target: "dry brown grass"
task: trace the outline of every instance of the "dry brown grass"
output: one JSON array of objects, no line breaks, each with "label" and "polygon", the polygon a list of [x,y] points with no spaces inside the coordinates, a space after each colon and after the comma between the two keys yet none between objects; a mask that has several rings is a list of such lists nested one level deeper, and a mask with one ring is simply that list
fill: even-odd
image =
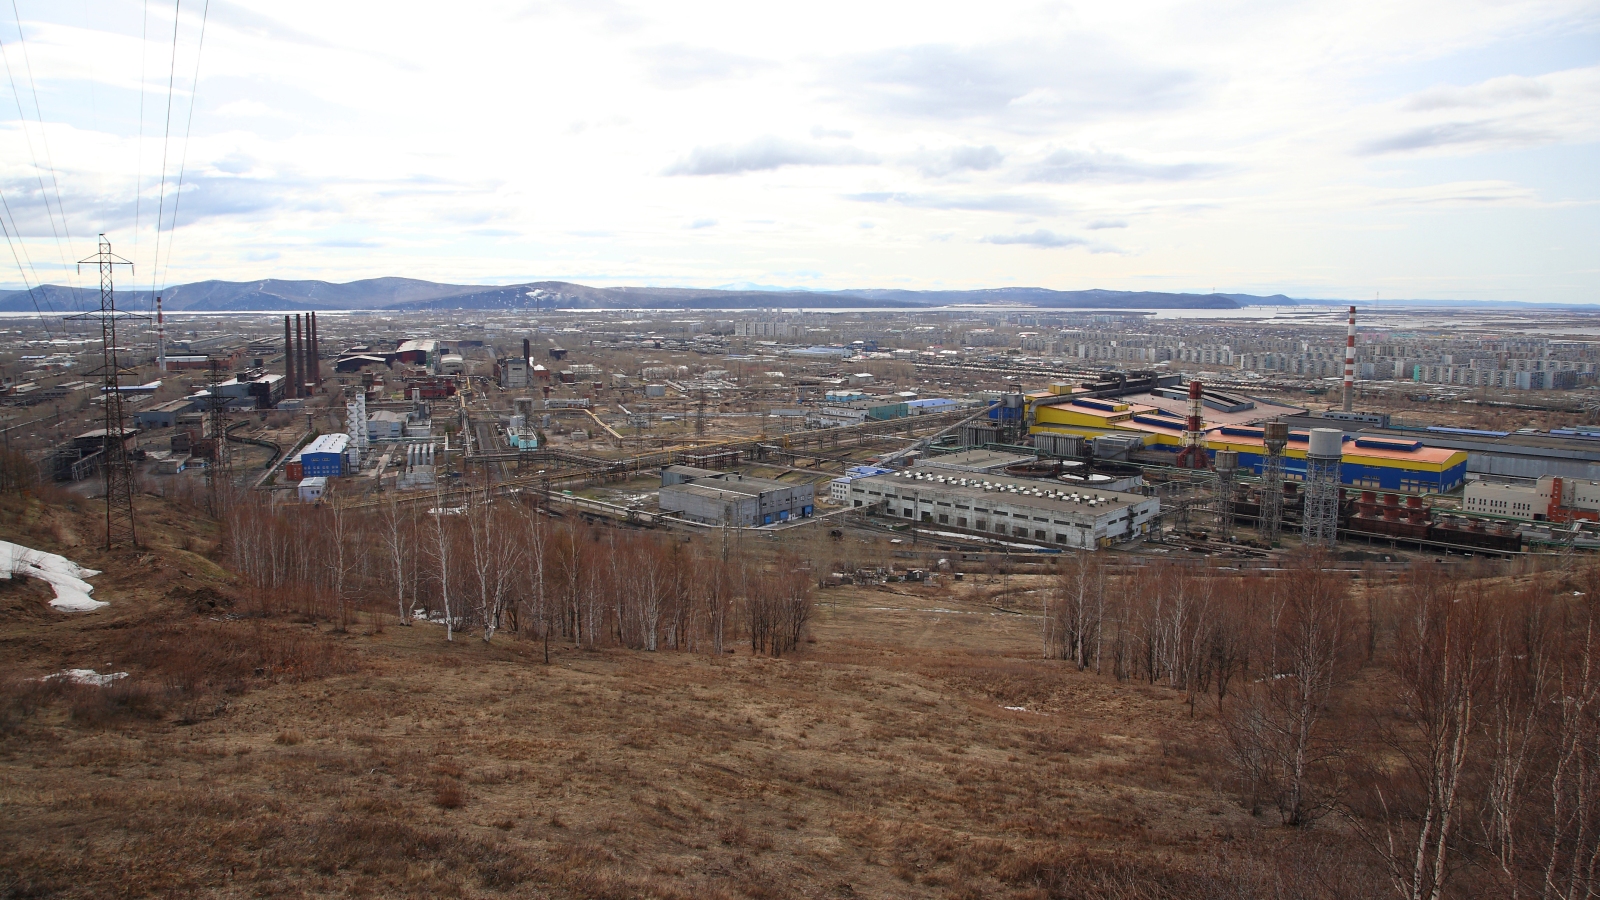
[{"label": "dry brown grass", "polygon": [[[820,598],[812,643],[785,659],[560,650],[546,667],[539,647],[502,634],[491,647],[468,637],[447,645],[438,627],[332,630],[277,619],[232,619],[193,600],[197,589],[228,595],[226,579],[175,549],[131,558],[99,589],[114,605],[89,616],[22,614],[38,597],[0,598],[19,614],[0,625],[10,678],[0,710],[0,896],[775,897],[1325,897],[1361,894],[1366,875],[1336,831],[1292,835],[1253,818],[1220,793],[1208,722],[1190,718],[1181,697],[1160,689],[1115,683],[1037,657],[1036,619],[992,609],[992,597],[914,588],[836,590]],[[72,665],[132,672],[125,684],[88,690],[28,680]]]}]

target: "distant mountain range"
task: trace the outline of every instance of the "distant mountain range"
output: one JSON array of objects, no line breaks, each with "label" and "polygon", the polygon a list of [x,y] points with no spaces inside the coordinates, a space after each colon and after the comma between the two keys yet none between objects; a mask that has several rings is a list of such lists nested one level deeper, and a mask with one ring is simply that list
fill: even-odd
[{"label": "distant mountain range", "polygon": [[[173,312],[418,310],[602,309],[635,308],[702,310],[750,308],[910,308],[957,305],[1018,305],[1052,309],[1226,309],[1249,305],[1292,305],[1297,302],[1283,295],[1201,294],[1096,290],[1066,291],[1019,287],[964,291],[859,290],[817,291],[729,285],[729,289],[649,287],[595,287],[552,280],[499,286],[445,284],[391,277],[337,284],[323,281],[274,279],[246,282],[206,281],[174,286],[162,291],[163,309]],[[36,306],[47,314],[80,312],[99,307],[97,290],[48,285],[30,292],[23,290],[0,291],[0,312],[33,312]],[[118,291],[119,309],[147,309],[152,307],[150,290]]]},{"label": "distant mountain range", "polygon": [[[1101,290],[1062,291],[1025,287],[924,291],[881,289],[817,291],[741,283],[711,289],[670,287],[594,287],[554,280],[508,285],[462,285],[389,277],[339,283],[312,280],[206,281],[173,286],[162,292],[164,309],[173,312],[263,312],[389,310],[627,309],[631,308],[701,310],[765,308],[921,308],[939,306],[1030,306],[1042,309],[1231,309],[1251,306],[1344,305],[1353,302],[1371,309],[1371,301],[1292,298],[1279,294],[1267,296],[1233,293],[1184,293]],[[98,290],[47,285],[33,291],[0,289],[0,312],[33,312],[36,304],[46,315],[83,312],[98,307]],[[1537,304],[1509,301],[1396,299],[1383,301],[1382,308],[1418,307],[1488,309],[1548,308],[1593,311],[1596,305]],[[150,290],[117,291],[119,309],[146,310],[152,307]]]}]

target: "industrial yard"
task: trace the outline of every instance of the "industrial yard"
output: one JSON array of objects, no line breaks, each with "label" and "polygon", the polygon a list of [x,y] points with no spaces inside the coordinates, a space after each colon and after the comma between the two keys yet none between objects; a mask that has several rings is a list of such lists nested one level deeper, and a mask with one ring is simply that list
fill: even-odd
[{"label": "industrial yard", "polygon": [[[472,323],[446,323],[423,314],[339,313],[184,318],[132,324],[131,373],[120,386],[124,449],[138,484],[159,492],[246,490],[296,502],[369,509],[386,499],[458,505],[462,497],[533,493],[582,517],[678,529],[890,528],[1004,552],[1053,552],[1082,545],[1076,532],[1009,526],[998,545],[994,523],[932,509],[907,517],[851,484],[929,465],[1039,482],[1026,490],[1087,497],[1095,489],[1142,497],[1140,520],[1124,530],[1093,529],[1092,549],[1204,541],[1211,552],[1244,554],[1311,543],[1402,552],[1512,555],[1600,545],[1590,526],[1600,510],[1600,432],[1594,388],[1595,345],[1568,334],[1585,319],[1548,322],[1548,332],[1487,318],[1432,334],[1398,310],[1376,310],[1359,324],[1310,307],[1242,329],[1231,320],[1161,319],[1133,313],[746,313],[698,318],[561,311],[481,312]],[[51,481],[90,495],[101,485],[108,422],[95,386],[79,377],[98,346],[19,318],[5,390],[7,439]],[[1340,444],[1319,464],[1308,441],[1334,429]],[[959,465],[958,459],[979,450],[1001,455],[996,465]]]},{"label": "industrial yard", "polygon": [[[0,772],[9,790],[3,889],[18,895],[305,893],[395,896],[1327,897],[1383,894],[1413,858],[1369,839],[1380,827],[1413,837],[1432,814],[1425,772],[1390,767],[1365,728],[1412,754],[1414,681],[1467,652],[1476,667],[1539,659],[1536,691],[1593,651],[1600,484],[1589,371],[1567,389],[1419,399],[1422,382],[1358,378],[1363,350],[1383,340],[1333,316],[1295,326],[1306,342],[1344,342],[1345,376],[1257,379],[1212,355],[1108,366],[1026,350],[1038,313],[973,313],[832,314],[814,326],[529,310],[452,325],[422,316],[296,314],[172,322],[129,336],[134,375],[98,394],[47,368],[84,369],[102,348],[13,363],[0,529],[24,576],[40,552],[85,575],[78,611],[48,606],[47,588],[26,577],[0,582],[8,672],[0,687]],[[1522,844],[1498,870],[1475,842],[1417,853],[1470,861],[1453,883],[1474,896],[1591,853],[1598,829],[1585,778],[1554,749],[1595,747],[1595,716],[1529,710],[1545,739],[1525,762],[1551,793],[1468,795],[1446,813],[1475,841],[1542,828],[1541,803],[1577,804],[1547,845]],[[1474,785],[1489,783],[1507,752],[1486,734],[1460,762]],[[1588,365],[1589,345],[1529,338],[1519,351]],[[1504,720],[1524,696],[1498,681],[1482,701]],[[83,860],[85,839],[127,849]],[[1156,328],[1123,315],[1094,328]],[[1466,629],[1465,651],[1431,644]],[[1561,689],[1594,695],[1589,675]]]}]

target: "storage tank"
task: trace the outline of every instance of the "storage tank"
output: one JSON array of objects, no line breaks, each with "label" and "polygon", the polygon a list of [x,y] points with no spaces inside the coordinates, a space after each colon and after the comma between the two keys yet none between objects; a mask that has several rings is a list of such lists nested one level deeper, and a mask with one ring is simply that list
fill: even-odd
[{"label": "storage tank", "polygon": [[1340,458],[1342,454],[1343,433],[1340,429],[1322,428],[1312,428],[1309,435],[1308,456],[1327,459]]}]

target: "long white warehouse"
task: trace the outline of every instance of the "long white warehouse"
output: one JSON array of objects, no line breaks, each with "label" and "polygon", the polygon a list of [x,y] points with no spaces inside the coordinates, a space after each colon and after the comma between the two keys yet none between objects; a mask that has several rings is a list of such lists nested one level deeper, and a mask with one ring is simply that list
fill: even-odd
[{"label": "long white warehouse", "polygon": [[1035,543],[1092,550],[1145,533],[1160,510],[1158,498],[1134,494],[1086,489],[1052,481],[991,475],[964,477],[947,469],[917,467],[896,473],[856,479],[849,486],[851,505],[945,529],[979,533]]}]

